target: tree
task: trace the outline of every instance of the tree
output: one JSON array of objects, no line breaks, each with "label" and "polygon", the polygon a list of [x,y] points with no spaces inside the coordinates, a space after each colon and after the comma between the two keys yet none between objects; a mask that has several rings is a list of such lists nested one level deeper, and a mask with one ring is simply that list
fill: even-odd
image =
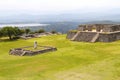
[{"label": "tree", "polygon": [[25,33],[27,34],[31,32],[31,30],[27,28],[26,30],[25,28]]},{"label": "tree", "polygon": [[23,33],[24,35],[25,31],[24,29],[20,29],[22,35]]},{"label": "tree", "polygon": [[15,33],[14,28],[9,26],[5,27],[0,30],[2,31],[4,36],[8,36],[11,41],[12,37]]},{"label": "tree", "polygon": [[57,31],[53,30],[50,32],[53,34],[57,33]]},{"label": "tree", "polygon": [[17,36],[21,34],[20,29],[16,27],[6,26],[7,27],[3,27],[1,30],[1,31],[3,34],[3,36],[8,36],[11,41],[13,37],[13,36]]},{"label": "tree", "polygon": [[38,33],[44,33],[46,31],[44,29],[40,29],[39,31],[38,29]]},{"label": "tree", "polygon": [[4,36],[8,36],[10,40],[13,39],[18,39],[20,34],[21,36],[24,32],[24,30],[20,29],[17,27],[5,26],[7,27],[2,27],[4,28],[0,29],[0,37]]},{"label": "tree", "polygon": [[15,35],[16,36],[22,35],[24,33],[22,29],[21,31],[18,27],[14,27]]},{"label": "tree", "polygon": [[1,30],[0,28],[0,37],[4,36],[3,35],[2,31]]}]

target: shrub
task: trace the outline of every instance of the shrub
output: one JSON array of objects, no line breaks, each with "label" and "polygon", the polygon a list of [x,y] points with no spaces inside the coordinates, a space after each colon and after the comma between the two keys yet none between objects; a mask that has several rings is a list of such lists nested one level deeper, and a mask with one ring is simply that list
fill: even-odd
[{"label": "shrub", "polygon": [[44,29],[40,29],[39,31],[38,29],[38,33],[44,33],[46,31]]}]

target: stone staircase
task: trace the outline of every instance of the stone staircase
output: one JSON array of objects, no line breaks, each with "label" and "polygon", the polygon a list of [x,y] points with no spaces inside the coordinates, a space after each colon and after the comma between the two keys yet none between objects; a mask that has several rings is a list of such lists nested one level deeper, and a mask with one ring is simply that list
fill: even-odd
[{"label": "stone staircase", "polygon": [[79,35],[80,31],[78,31],[73,37],[71,40],[74,41],[77,36]]},{"label": "stone staircase", "polygon": [[98,40],[99,34],[100,33],[97,33],[90,42],[94,43],[95,41],[96,43],[97,38]]}]

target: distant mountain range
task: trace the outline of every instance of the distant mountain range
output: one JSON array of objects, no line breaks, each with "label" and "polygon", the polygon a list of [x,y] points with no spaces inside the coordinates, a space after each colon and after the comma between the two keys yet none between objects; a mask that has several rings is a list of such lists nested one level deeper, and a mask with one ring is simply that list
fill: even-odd
[{"label": "distant mountain range", "polygon": [[[31,30],[36,31],[34,30],[44,29],[44,30],[49,32],[53,30],[58,31],[56,32],[66,33],[70,30],[78,29],[76,28],[81,24],[120,24],[120,22],[106,21],[93,21],[89,22],[82,22],[84,23],[76,22],[48,22],[44,24],[50,24],[46,26],[39,26],[33,27],[35,26],[31,27],[29,27]],[[27,26],[27,28],[28,28],[28,27]]]},{"label": "distant mountain range", "polygon": [[33,14],[35,15],[31,14],[25,14],[9,15],[5,15],[7,16],[3,15],[5,16],[0,15],[0,23],[35,23],[50,22],[65,22],[63,21],[68,22],[78,22],[82,23],[85,22],[98,21],[102,21],[109,20],[115,22],[120,22],[120,12],[113,12],[115,13],[111,12],[108,12],[108,15],[107,13],[97,12],[98,13],[94,12],[87,12],[85,13],[72,13],[56,14],[51,14],[43,15],[35,14],[37,15]]},{"label": "distant mountain range", "polygon": [[104,20],[102,21],[93,21],[83,23],[85,24],[120,24],[120,22],[115,21],[117,22],[108,20]]},{"label": "distant mountain range", "polygon": [[57,14],[45,14],[47,15],[34,14],[34,15],[30,13],[28,14],[18,14],[10,15],[12,14],[8,15],[0,15],[0,24],[15,23],[16,25],[16,23],[18,24],[23,23],[21,24],[26,23],[24,24],[29,23],[36,23],[47,24],[51,24],[49,25],[44,27],[40,27],[40,26],[33,28],[35,27],[29,27],[33,30],[44,29],[47,31],[55,30],[59,32],[65,33],[70,30],[72,29],[76,29],[77,28],[79,24],[120,24],[120,11],[118,9],[113,11],[114,10],[104,12],[98,11],[100,12],[83,12],[78,10],[78,12],[76,11],[69,12]]},{"label": "distant mountain range", "polygon": [[[23,29],[28,28],[32,30],[33,31],[39,30],[40,29],[44,29],[44,30],[49,32],[53,30],[58,31],[56,32],[66,33],[70,30],[73,30],[77,28],[79,26],[77,25],[84,24],[120,24],[120,22],[117,22],[105,20],[106,21],[98,21],[84,22],[65,22],[67,21],[61,22],[43,22],[43,24],[48,24],[50,25],[43,26],[37,25],[39,26],[29,26],[29,25],[25,27],[19,27]],[[19,25],[19,23],[15,24],[18,25]],[[25,25],[27,24],[25,23],[24,23]],[[8,23],[7,25],[9,25]],[[5,24],[4,23],[4,25],[5,25]]]}]

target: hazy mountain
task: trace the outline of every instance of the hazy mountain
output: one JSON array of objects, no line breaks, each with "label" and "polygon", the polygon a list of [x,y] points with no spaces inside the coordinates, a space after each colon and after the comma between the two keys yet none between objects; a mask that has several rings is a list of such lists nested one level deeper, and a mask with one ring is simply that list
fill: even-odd
[{"label": "hazy mountain", "polygon": [[45,23],[50,25],[42,26],[35,26],[23,27],[19,27],[23,29],[28,28],[32,30],[33,31],[39,30],[40,29],[44,29],[44,30],[49,32],[53,30],[58,31],[56,32],[66,33],[70,30],[76,29],[80,23],[76,22],[49,22]]},{"label": "hazy mountain", "polygon": [[26,13],[22,14],[21,13],[19,14],[15,14],[11,15],[13,14],[7,15],[0,15],[0,23],[11,23],[15,22],[13,23],[23,22],[21,23],[25,22],[23,23],[30,22],[38,22],[36,23],[41,22],[61,22],[65,21],[72,22],[82,22],[97,21],[101,21],[105,20],[118,21],[119,23],[120,19],[120,11],[117,9],[111,9],[113,10],[103,11],[97,11],[99,12],[94,11],[90,12],[91,11],[84,11],[86,10],[82,11],[77,10],[73,11],[70,11],[62,13],[56,14],[52,13],[54,14],[50,14],[42,15],[38,13],[36,14],[27,13],[25,14]]},{"label": "hazy mountain", "polygon": [[101,21],[93,21],[82,23],[85,24],[120,24],[120,22],[117,22],[108,20],[105,20]]}]

